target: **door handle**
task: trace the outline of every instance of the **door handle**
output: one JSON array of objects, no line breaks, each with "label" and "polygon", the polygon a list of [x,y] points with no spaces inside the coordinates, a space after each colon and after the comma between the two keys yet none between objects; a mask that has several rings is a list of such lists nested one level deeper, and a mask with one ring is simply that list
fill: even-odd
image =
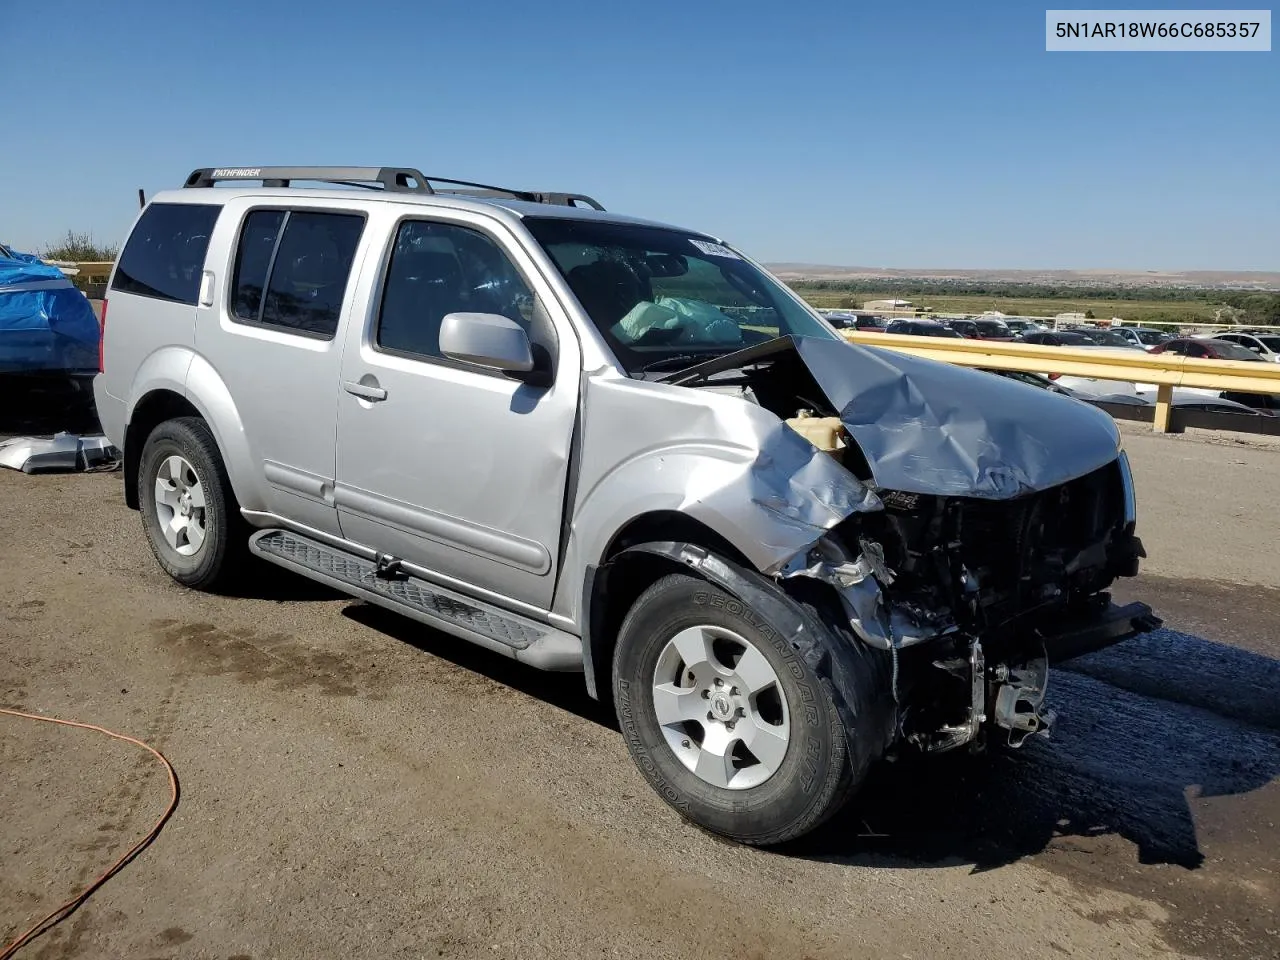
[{"label": "door handle", "polygon": [[365,400],[372,402],[384,401],[387,397],[386,389],[378,386],[376,380],[371,383],[344,380],[342,386],[348,393]]}]

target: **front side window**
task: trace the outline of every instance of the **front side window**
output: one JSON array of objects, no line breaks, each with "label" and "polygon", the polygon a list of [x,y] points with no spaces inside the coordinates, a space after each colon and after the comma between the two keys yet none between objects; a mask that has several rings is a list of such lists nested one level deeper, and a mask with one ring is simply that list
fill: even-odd
[{"label": "front side window", "polygon": [[464,312],[498,314],[514,321],[529,330],[532,340],[538,340],[539,307],[535,297],[513,263],[494,240],[478,230],[452,224],[408,220],[399,227],[389,264],[375,336],[378,347],[416,357],[441,358],[439,335],[443,318],[450,313]]},{"label": "front side window", "polygon": [[139,219],[121,254],[112,283],[112,290],[173,302],[196,305],[205,258],[211,233],[221,208],[215,204],[156,203],[149,206]]},{"label": "front side window", "polygon": [[729,249],[710,240],[673,229],[599,220],[526,217],[525,225],[554,262],[589,317],[629,373],[637,374],[649,369],[675,369],[786,335],[835,339],[835,333],[805,307],[795,301],[780,284]]},{"label": "front side window", "polygon": [[258,210],[249,214],[242,229],[233,278],[232,315],[241,322],[256,323],[322,339],[332,339],[336,332],[341,308],[364,223],[362,215],[304,211]]}]

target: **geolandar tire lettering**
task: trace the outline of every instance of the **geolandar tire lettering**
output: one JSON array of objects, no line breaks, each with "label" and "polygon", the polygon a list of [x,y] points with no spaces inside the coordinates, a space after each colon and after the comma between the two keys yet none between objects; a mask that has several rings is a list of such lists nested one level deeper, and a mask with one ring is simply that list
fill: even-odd
[{"label": "geolandar tire lettering", "polygon": [[844,731],[828,688],[792,648],[788,638],[757,611],[725,591],[694,577],[676,573],[653,584],[635,603],[621,627],[613,665],[613,684],[618,720],[634,762],[659,795],[691,821],[715,833],[749,844],[774,845],[808,832],[836,812],[848,796],[852,774]]}]

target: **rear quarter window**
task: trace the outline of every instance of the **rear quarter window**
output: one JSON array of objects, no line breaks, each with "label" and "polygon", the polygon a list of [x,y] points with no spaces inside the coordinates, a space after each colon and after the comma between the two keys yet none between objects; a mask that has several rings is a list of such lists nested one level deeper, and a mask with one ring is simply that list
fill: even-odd
[{"label": "rear quarter window", "polygon": [[218,205],[198,204],[159,203],[150,205],[140,218],[126,243],[117,265],[111,290],[191,305],[196,303],[211,232],[221,209]]}]

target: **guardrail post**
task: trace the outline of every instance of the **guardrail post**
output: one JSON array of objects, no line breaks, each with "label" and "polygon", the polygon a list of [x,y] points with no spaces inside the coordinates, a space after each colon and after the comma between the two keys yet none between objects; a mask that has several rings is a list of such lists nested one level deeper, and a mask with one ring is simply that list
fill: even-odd
[{"label": "guardrail post", "polygon": [[1173,386],[1168,384],[1162,384],[1158,386],[1154,416],[1154,432],[1159,433],[1169,433],[1171,419],[1173,392]]}]

